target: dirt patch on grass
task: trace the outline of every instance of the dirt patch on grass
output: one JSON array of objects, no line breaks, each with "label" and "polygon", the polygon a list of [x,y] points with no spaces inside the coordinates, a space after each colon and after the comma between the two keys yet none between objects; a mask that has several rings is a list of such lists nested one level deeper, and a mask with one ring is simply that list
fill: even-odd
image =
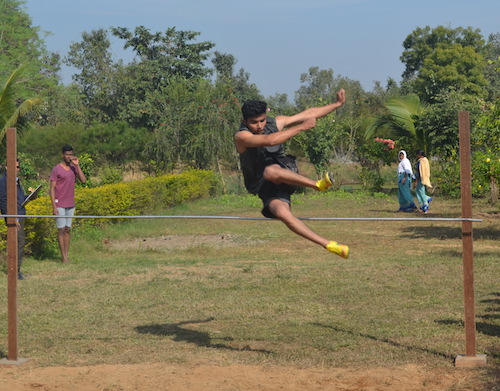
[{"label": "dirt patch on grass", "polygon": [[0,389],[14,391],[41,390],[45,391],[60,390],[83,391],[124,391],[128,390],[143,391],[169,390],[176,391],[244,391],[248,390],[271,391],[276,390],[299,391],[307,390],[378,391],[429,391],[446,390],[477,391],[483,389],[477,380],[479,373],[473,370],[459,369],[432,369],[416,365],[408,365],[393,368],[302,369],[269,366],[235,365],[221,366],[201,365],[197,366],[155,363],[135,365],[107,365],[76,367],[56,367],[32,368],[28,364],[15,368],[0,368]]},{"label": "dirt patch on grass", "polygon": [[[146,250],[159,251],[167,251],[175,249],[185,249],[193,247],[199,247],[203,246],[212,247],[223,247],[236,246],[249,241],[243,237],[232,234],[216,234],[202,235],[169,235],[154,237],[148,237],[129,239],[125,241],[120,241],[106,240],[104,244],[113,250],[131,251],[142,251]],[[252,242],[257,243],[254,239]]]}]

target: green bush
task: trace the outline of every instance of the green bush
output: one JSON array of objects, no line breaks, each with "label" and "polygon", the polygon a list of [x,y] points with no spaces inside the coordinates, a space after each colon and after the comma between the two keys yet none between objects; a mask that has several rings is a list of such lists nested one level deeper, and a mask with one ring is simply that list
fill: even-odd
[{"label": "green bush", "polygon": [[473,186],[472,191],[475,196],[481,196],[485,197],[489,195],[492,202],[497,201],[493,198],[498,196],[498,191],[495,187],[500,179],[500,153],[493,153],[490,149],[486,152],[475,152],[472,157],[472,182]]},{"label": "green bush", "polygon": [[390,139],[382,139],[378,137],[367,141],[358,149],[359,159],[362,168],[360,173],[360,177],[364,188],[373,192],[377,192],[381,190],[385,182],[384,178],[381,174],[382,167],[391,165],[395,161],[397,161],[397,150],[395,147],[395,142]]},{"label": "green bush", "polygon": [[[213,172],[193,169],[180,174],[175,174],[141,180],[109,185],[93,188],[80,188],[75,190],[75,202],[78,215],[105,216],[119,216],[142,215],[193,199],[207,197],[215,192],[217,185],[217,177]],[[57,231],[53,218],[29,218],[26,222],[26,253],[38,257],[54,256],[57,252]],[[42,196],[27,205],[27,215],[52,215],[52,208],[49,196]],[[74,227],[84,228],[90,226],[102,225],[115,220],[103,219],[75,219],[73,223]],[[6,245],[5,225],[2,219],[0,223],[0,249],[4,249]]]},{"label": "green bush", "polygon": [[438,192],[439,194],[456,198],[460,198],[460,161],[456,151],[451,151],[451,157],[442,159],[435,162],[431,168],[431,181],[434,187]]}]

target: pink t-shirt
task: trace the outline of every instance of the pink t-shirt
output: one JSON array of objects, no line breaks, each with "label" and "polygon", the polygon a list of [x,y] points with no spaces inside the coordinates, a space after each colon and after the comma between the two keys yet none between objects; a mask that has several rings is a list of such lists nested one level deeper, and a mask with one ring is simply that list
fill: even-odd
[{"label": "pink t-shirt", "polygon": [[55,199],[56,207],[62,207],[66,208],[75,206],[74,197],[74,189],[77,175],[75,166],[71,165],[68,170],[64,169],[60,164],[56,165],[51,172],[50,181],[56,181],[55,192]]}]

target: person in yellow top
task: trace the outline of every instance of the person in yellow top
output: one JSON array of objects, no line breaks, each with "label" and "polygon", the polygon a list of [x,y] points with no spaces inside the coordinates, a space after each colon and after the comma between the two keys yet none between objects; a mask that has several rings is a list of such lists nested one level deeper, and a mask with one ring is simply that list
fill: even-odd
[{"label": "person in yellow top", "polygon": [[423,150],[418,150],[416,154],[418,159],[416,166],[416,179],[414,183],[415,192],[421,213],[428,213],[429,208],[429,204],[433,199],[426,194],[426,188],[432,188],[430,180],[430,165],[428,160]]}]

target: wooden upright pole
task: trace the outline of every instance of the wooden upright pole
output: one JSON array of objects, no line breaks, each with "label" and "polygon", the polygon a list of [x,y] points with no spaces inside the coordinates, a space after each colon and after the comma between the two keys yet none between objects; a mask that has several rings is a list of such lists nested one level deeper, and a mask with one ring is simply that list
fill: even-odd
[{"label": "wooden upright pole", "polygon": [[[23,363],[27,360],[18,358],[18,340],[17,295],[18,269],[18,246],[17,217],[8,217],[6,222],[7,226],[7,246],[8,268],[8,355],[7,360],[4,359],[0,360],[0,364],[5,364],[18,365]],[[18,215],[17,204],[17,155],[16,132],[16,128],[8,128],[6,133],[7,139],[7,215]]]},{"label": "wooden upright pole", "polygon": [[[18,238],[16,218],[10,217],[7,220],[7,234],[8,272],[8,357],[9,361],[17,361],[18,357],[17,323],[17,287],[18,251],[17,242]],[[13,215],[17,215],[17,181],[16,158],[17,154],[16,133],[16,128],[9,128],[7,131],[7,214]]]},{"label": "wooden upright pole", "polygon": [[[455,362],[457,367],[481,366],[486,364],[486,355],[476,355],[476,333],[475,314],[474,291],[473,250],[473,230],[471,221],[462,221],[462,246],[463,268],[465,321],[466,355],[459,355]],[[459,132],[460,174],[460,184],[462,208],[462,218],[472,218],[471,163],[471,154],[469,114],[466,110],[459,112]]]}]

